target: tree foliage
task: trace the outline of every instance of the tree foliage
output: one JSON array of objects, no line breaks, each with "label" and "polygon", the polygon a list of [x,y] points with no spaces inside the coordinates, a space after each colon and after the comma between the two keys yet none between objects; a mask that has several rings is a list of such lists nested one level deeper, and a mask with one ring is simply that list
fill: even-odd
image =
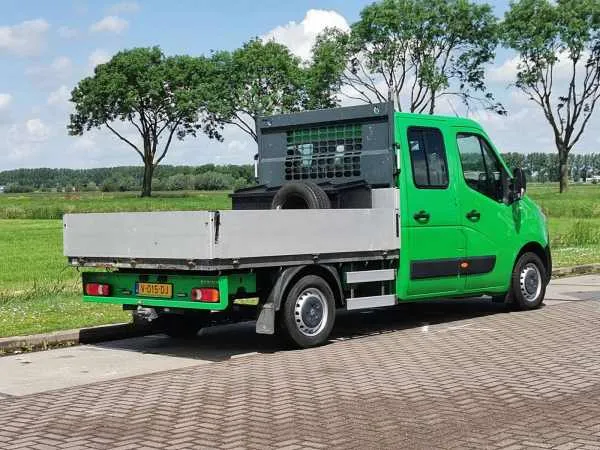
[{"label": "tree foliage", "polygon": [[319,108],[335,106],[335,80],[331,80],[329,74],[322,71],[320,67],[313,67],[302,62],[298,57],[294,56],[286,46],[272,41],[265,42],[259,39],[252,39],[233,52],[222,51],[213,53],[212,60],[216,73],[213,80],[213,100],[207,108],[220,123],[234,125],[256,140],[255,121],[258,116],[295,112],[307,108]]},{"label": "tree foliage", "polygon": [[467,105],[477,102],[500,113],[505,113],[504,109],[485,88],[484,65],[493,60],[497,43],[497,22],[489,5],[472,2],[468,0],[383,0],[364,8],[361,12],[359,21],[353,24],[349,33],[334,29],[327,30],[318,37],[314,50],[315,65],[327,67],[330,72],[337,75],[343,94],[352,99],[367,103],[394,100],[401,111],[433,113],[442,97],[458,97]]},{"label": "tree foliage", "polygon": [[[559,192],[564,192],[568,185],[568,155],[583,134],[600,97],[600,0],[521,0],[512,3],[502,26],[502,37],[505,44],[519,53],[519,61],[515,85],[529,96],[532,101],[541,108],[547,121],[551,127],[558,154],[561,179]],[[559,79],[566,76],[566,82]]]},{"label": "tree foliage", "polygon": [[[68,128],[70,135],[80,135],[94,128],[105,127],[136,152],[143,161],[145,169],[142,196],[151,196],[152,178],[154,170],[166,156],[174,136],[182,140],[188,135],[196,136],[197,132],[205,132],[211,137],[220,138],[219,125],[205,109],[212,93],[207,82],[212,77],[212,66],[208,59],[185,56],[174,56],[166,57],[158,47],[127,50],[117,53],[108,63],[100,65],[96,68],[93,76],[83,79],[72,92],[71,100],[75,106],[75,111],[71,116]],[[131,125],[139,135],[139,141],[123,130],[122,123]]]}]

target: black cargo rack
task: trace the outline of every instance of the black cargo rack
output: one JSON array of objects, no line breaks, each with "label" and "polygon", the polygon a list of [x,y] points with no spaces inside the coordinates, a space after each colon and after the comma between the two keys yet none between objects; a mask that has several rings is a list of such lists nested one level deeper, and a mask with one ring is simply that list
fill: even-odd
[{"label": "black cargo rack", "polygon": [[232,194],[233,209],[260,209],[269,208],[274,194],[283,184],[296,181],[309,181],[322,187],[328,195],[334,208],[370,207],[370,196],[365,194],[372,187],[390,187],[395,185],[396,164],[394,152],[393,121],[394,108],[391,102],[311,111],[258,118],[256,125],[258,145],[258,186],[239,190]]}]

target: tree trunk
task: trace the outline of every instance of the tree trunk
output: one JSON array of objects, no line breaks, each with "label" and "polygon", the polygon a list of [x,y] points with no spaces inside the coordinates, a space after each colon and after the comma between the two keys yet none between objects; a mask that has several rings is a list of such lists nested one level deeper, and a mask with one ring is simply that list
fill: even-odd
[{"label": "tree trunk", "polygon": [[568,188],[568,152],[564,148],[559,150],[559,181],[560,183],[559,192],[562,193],[566,192]]},{"label": "tree trunk", "polygon": [[431,115],[435,114],[436,100],[436,92],[432,90],[431,95],[429,111],[430,116]]},{"label": "tree trunk", "polygon": [[145,164],[144,171],[142,190],[141,197],[150,197],[152,192],[152,182],[154,167],[152,161],[145,161],[144,164]]}]

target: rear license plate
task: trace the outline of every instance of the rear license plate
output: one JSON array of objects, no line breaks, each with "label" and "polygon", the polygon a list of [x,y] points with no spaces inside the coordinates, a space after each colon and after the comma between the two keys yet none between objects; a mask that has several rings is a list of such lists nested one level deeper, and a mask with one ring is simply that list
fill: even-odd
[{"label": "rear license plate", "polygon": [[140,296],[149,297],[172,298],[172,284],[152,283],[136,283],[136,295]]}]

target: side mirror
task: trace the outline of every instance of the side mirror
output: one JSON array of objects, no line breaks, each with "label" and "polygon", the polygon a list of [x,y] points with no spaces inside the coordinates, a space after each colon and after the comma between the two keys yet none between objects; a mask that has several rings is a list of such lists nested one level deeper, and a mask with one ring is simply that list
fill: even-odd
[{"label": "side mirror", "polygon": [[512,191],[513,196],[514,200],[519,200],[525,195],[526,189],[526,184],[527,184],[525,172],[520,168],[516,168],[513,170]]}]

